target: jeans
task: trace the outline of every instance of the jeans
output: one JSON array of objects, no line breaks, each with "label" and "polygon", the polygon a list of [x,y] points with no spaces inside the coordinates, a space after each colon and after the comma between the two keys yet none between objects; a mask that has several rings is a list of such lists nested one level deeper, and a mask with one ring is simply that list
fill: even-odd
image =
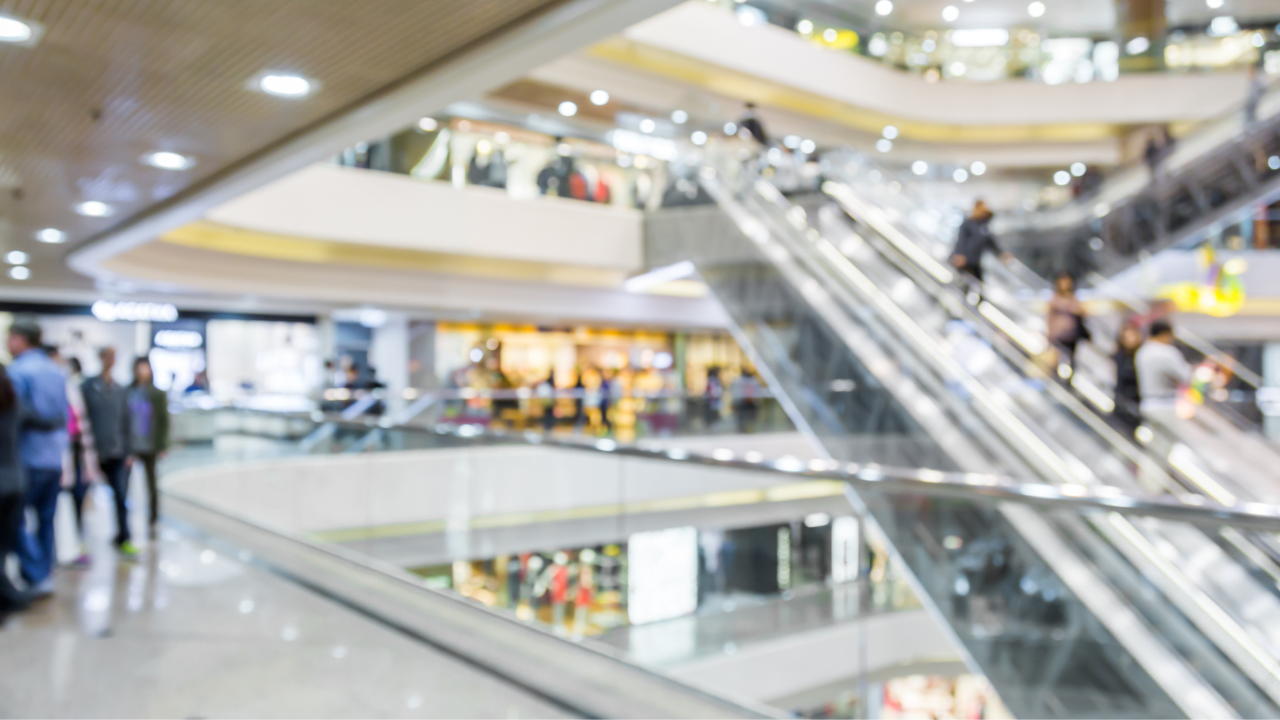
[{"label": "jeans", "polygon": [[60,490],[62,471],[57,469],[24,468],[27,486],[25,496],[25,505],[34,511],[37,523],[34,532],[28,527],[21,534],[18,552],[23,579],[30,585],[36,585],[50,578],[56,560],[54,538],[54,519]]},{"label": "jeans", "polygon": [[158,521],[159,495],[157,469],[157,454],[140,454],[136,457],[143,465],[148,489],[149,503],[149,524],[153,529]]},{"label": "jeans", "polygon": [[117,528],[114,544],[118,546],[131,539],[128,521],[128,509],[127,502],[129,479],[129,471],[124,458],[100,459],[99,465],[107,484],[111,488],[114,499]]}]

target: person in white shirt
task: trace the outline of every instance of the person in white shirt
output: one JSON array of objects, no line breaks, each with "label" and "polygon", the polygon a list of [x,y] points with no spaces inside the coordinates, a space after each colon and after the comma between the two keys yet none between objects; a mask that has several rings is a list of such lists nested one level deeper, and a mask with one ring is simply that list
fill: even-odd
[{"label": "person in white shirt", "polygon": [[[1136,352],[1135,363],[1141,401],[1140,408],[1143,422],[1152,433],[1146,441],[1149,450],[1159,457],[1167,456],[1175,447],[1179,420],[1176,408],[1179,389],[1190,382],[1193,370],[1176,346],[1172,328],[1167,321],[1158,320],[1151,323],[1149,339]],[[1160,484],[1146,479],[1148,490],[1156,492]]]},{"label": "person in white shirt", "polygon": [[1175,345],[1174,333],[1170,324],[1162,319],[1151,323],[1149,338],[1137,352],[1135,361],[1143,413],[1156,412],[1173,411],[1179,388],[1191,382],[1192,368]]}]

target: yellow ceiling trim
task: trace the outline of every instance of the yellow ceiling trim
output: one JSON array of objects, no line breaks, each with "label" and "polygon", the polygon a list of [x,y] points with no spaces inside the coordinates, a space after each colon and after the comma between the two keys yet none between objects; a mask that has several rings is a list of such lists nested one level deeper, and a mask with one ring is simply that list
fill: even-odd
[{"label": "yellow ceiling trim", "polygon": [[160,238],[162,242],[209,251],[246,256],[305,263],[371,267],[603,288],[618,288],[626,277],[622,271],[486,257],[445,254],[382,246],[320,240],[258,232],[207,221],[197,221],[171,231]]},{"label": "yellow ceiling trim", "polygon": [[979,143],[1051,142],[1084,142],[1113,139],[1121,135],[1122,127],[1106,123],[1081,123],[1034,125],[998,125],[976,126],[932,123],[901,118],[862,108],[742,73],[617,36],[591,46],[586,52],[591,57],[624,65],[742,100],[779,108],[840,124],[875,135],[886,125],[896,125],[902,137],[928,142]]}]

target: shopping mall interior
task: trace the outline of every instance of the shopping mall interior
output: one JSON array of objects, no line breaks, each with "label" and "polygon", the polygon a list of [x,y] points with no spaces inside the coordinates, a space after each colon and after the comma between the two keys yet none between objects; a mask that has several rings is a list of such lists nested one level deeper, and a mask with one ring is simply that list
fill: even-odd
[{"label": "shopping mall interior", "polygon": [[1280,2],[1249,0],[176,0],[0,0],[0,602],[0,717],[317,717],[1262,718],[1280,715]]}]

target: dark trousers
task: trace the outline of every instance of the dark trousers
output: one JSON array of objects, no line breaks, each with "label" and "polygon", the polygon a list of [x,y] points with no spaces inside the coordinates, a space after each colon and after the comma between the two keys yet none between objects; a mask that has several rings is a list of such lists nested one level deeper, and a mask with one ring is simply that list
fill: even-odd
[{"label": "dark trousers", "polygon": [[73,500],[77,525],[78,530],[83,534],[83,506],[88,490],[88,485],[86,481],[84,463],[84,449],[81,437],[77,436],[71,440],[70,448],[73,463],[74,483],[69,490]]},{"label": "dark trousers", "polygon": [[149,525],[154,527],[158,521],[159,513],[159,497],[157,467],[157,457],[155,453],[137,455],[138,460],[142,462],[144,469],[147,484],[149,500]]},{"label": "dark trousers", "polygon": [[62,471],[58,469],[23,468],[27,486],[23,505],[32,509],[37,520],[34,530],[28,528],[20,533],[18,551],[22,576],[30,586],[45,581],[51,574],[56,561],[54,531],[54,519],[61,482]]},{"label": "dark trousers", "polygon": [[118,546],[131,539],[128,522],[128,508],[127,503],[129,479],[129,472],[124,458],[109,458],[99,460],[99,466],[107,484],[111,489],[114,497],[117,531],[114,542]]},{"label": "dark trousers", "polygon": [[23,493],[17,491],[8,493],[0,494],[0,615],[26,606],[25,595],[16,588],[3,568],[9,554],[16,551],[19,546],[19,539],[23,514]]}]

